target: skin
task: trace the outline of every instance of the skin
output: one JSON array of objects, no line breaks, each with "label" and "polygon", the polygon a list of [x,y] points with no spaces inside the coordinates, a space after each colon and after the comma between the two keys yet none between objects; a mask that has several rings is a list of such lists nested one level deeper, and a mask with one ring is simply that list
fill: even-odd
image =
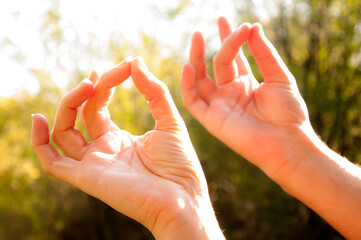
[{"label": "skin", "polygon": [[[269,175],[278,175],[282,172],[292,171],[292,165],[297,163],[285,164],[289,159],[290,150],[293,144],[293,135],[301,128],[309,124],[309,120],[306,106],[298,90],[294,79],[282,62],[278,61],[281,57],[274,58],[275,49],[271,48],[262,36],[260,25],[243,24],[232,34],[228,23],[222,17],[219,21],[220,35],[223,43],[221,49],[215,57],[213,62],[215,75],[215,84],[206,73],[204,42],[202,35],[198,32],[193,35],[189,64],[184,65],[181,81],[181,87],[184,105],[193,116],[211,133],[225,143],[236,152],[250,160],[255,165],[263,167]],[[250,49],[259,67],[264,78],[264,82],[260,84],[254,77],[246,60],[240,48],[247,40]],[[262,145],[262,152],[255,146]]]},{"label": "skin", "polygon": [[[146,226],[154,235],[158,239],[224,239],[217,222],[210,201],[206,181],[197,156],[189,139],[186,127],[175,106],[167,88],[163,83],[150,73],[144,63],[139,57],[133,60],[127,59],[111,70],[98,77],[97,73],[93,72],[88,79],[84,80],[61,100],[56,114],[55,121],[51,136],[55,143],[59,146],[66,156],[61,156],[49,142],[49,133],[47,120],[41,114],[33,115],[32,140],[32,146],[42,165],[44,171],[66,182],[103,201],[118,211],[132,218]],[[135,85],[148,102],[149,107],[156,122],[154,129],[141,136],[134,136],[118,127],[111,121],[108,106],[116,86],[126,80],[131,75]],[[87,131],[91,142],[86,142],[82,135],[74,126],[79,107],[81,107],[81,121]]]},{"label": "skin", "polygon": [[[119,211],[145,225],[157,239],[224,239],[215,217],[208,195],[207,185],[200,164],[189,139],[186,128],[173,102],[166,86],[150,73],[141,59],[132,60],[127,59],[113,69],[99,77],[95,72],[64,97],[59,105],[51,137],[67,156],[61,156],[49,142],[49,128],[46,119],[41,114],[33,115],[32,145],[45,171],[103,201]],[[261,25],[244,23],[234,32],[225,18],[219,18],[219,27],[222,46],[214,59],[215,82],[206,74],[205,45],[202,35],[197,31],[193,36],[189,63],[182,67],[181,88],[184,104],[193,116],[211,133],[235,151],[257,166],[276,182],[288,193],[305,203],[326,220],[348,239],[361,239],[361,221],[359,211],[361,207],[361,169],[328,148],[312,129],[306,105],[299,93],[295,79],[285,65],[275,49],[264,34]],[[142,136],[134,136],[118,127],[111,121],[108,106],[115,88],[131,75],[139,91],[143,94],[149,105],[156,123],[155,128]],[[265,81],[260,83],[255,79],[241,48],[246,41]],[[77,110],[81,106],[80,121],[87,130],[91,141],[85,141],[80,132],[74,128]]]},{"label": "skin", "polygon": [[[260,24],[251,25],[247,23],[242,24],[237,30],[233,31],[225,18],[221,17],[218,22],[222,45],[213,62],[215,82],[207,75],[205,57],[205,43],[201,33],[197,32],[193,35],[189,63],[183,66],[181,81],[181,88],[184,105],[193,116],[212,134],[236,152],[258,167],[290,194],[303,202],[319,214],[342,234],[349,239],[361,239],[361,217],[359,213],[361,208],[361,172],[359,168],[331,150],[322,142],[312,128],[309,118],[306,105],[299,92],[295,79],[287,68],[275,49],[266,37]],[[260,83],[255,79],[246,58],[242,52],[241,47],[246,41],[265,81]]]}]

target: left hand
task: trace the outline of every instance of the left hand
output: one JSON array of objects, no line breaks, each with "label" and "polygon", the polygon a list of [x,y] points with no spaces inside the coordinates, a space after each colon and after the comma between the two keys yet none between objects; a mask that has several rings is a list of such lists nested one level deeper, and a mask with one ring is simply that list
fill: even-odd
[{"label": "left hand", "polygon": [[[52,134],[53,141],[66,153],[66,157],[60,156],[53,146],[49,144],[48,124],[45,118],[39,115],[33,116],[32,142],[33,148],[46,172],[66,182],[103,201],[118,211],[132,218],[146,226],[157,238],[171,239],[202,238],[206,232],[211,232],[210,237],[217,228],[205,224],[205,222],[216,222],[209,198],[206,181],[196,154],[190,141],[185,125],[176,108],[167,87],[149,72],[140,58],[131,62],[126,60],[98,78],[96,73],[92,73],[89,80],[84,81],[63,98],[58,109]],[[156,123],[154,130],[148,132],[142,136],[135,136],[126,131],[122,130],[111,121],[108,106],[115,87],[127,79],[131,75],[136,86],[145,97]],[[91,142],[86,142],[80,132],[74,128],[78,107],[82,106],[81,121],[88,132]]]}]

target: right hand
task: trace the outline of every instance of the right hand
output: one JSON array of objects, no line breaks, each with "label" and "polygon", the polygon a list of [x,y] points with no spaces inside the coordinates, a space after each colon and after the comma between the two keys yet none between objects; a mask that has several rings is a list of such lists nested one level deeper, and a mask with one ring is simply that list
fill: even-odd
[{"label": "right hand", "polygon": [[[297,168],[299,163],[293,161],[294,148],[305,136],[305,131],[313,132],[309,119],[307,108],[300,94],[295,80],[272,45],[266,37],[259,23],[252,26],[248,23],[243,24],[233,33],[230,26],[225,18],[219,18],[219,24],[220,36],[222,43],[221,49],[215,57],[213,63],[216,83],[207,75],[205,57],[205,44],[202,35],[197,31],[193,36],[189,64],[184,65],[181,80],[181,87],[184,105],[193,116],[211,133],[235,151],[260,168],[274,180],[280,181]],[[247,61],[240,47],[247,42],[254,58],[264,78],[264,83],[259,83],[254,77]]]}]

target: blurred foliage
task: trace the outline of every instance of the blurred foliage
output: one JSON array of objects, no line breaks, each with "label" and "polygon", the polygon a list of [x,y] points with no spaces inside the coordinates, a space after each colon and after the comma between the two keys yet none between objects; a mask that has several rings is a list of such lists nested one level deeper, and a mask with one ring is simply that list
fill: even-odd
[{"label": "blurred foliage", "polygon": [[[118,213],[106,205],[72,187],[44,174],[30,146],[31,113],[41,112],[47,117],[51,127],[59,99],[76,83],[72,81],[68,89],[60,89],[51,82],[51,73],[41,69],[30,69],[40,83],[40,92],[34,95],[21,92],[9,98],[0,98],[0,239],[24,239],[28,240],[51,239],[153,239],[148,230],[132,220]],[[287,1],[273,1],[274,7],[267,10],[272,13],[263,24],[266,32],[295,76],[308,106],[313,126],[327,144],[353,162],[361,163],[361,152],[358,148],[361,138],[360,106],[361,102],[361,23],[360,16],[361,2],[355,0],[335,1],[297,0],[291,3]],[[221,226],[228,239],[343,239],[337,232],[311,210],[285,193],[259,170],[234,153],[204,130],[183,108],[178,83],[182,64],[186,61],[182,56],[184,49],[176,49],[166,56],[161,55],[163,46],[151,37],[141,33],[142,41],[140,45],[134,45],[115,35],[109,42],[109,60],[116,63],[128,56],[141,55],[153,73],[167,84],[188,127],[192,140],[203,166],[208,182],[211,198]],[[143,98],[129,82],[118,88],[110,107],[113,120],[122,128],[134,134],[142,134],[153,127],[154,122]],[[63,41],[62,30],[59,24],[60,16],[55,5],[44,17],[44,46],[50,53]],[[245,21],[255,22],[263,19],[255,2],[233,1],[239,16],[239,23]],[[174,20],[191,6],[191,1],[179,1],[179,7],[169,10],[168,17]],[[71,79],[79,80],[87,75],[76,67],[70,74]],[[256,77],[262,80],[249,51],[244,48]],[[90,46],[85,46],[89,54],[101,54]],[[215,49],[208,49],[209,64]]]}]

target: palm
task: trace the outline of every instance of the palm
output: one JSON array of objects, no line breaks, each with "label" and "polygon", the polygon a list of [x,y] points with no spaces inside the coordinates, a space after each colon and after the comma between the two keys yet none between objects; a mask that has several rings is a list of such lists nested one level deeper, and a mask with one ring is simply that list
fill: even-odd
[{"label": "palm", "polygon": [[[206,74],[204,43],[202,36],[198,33],[193,35],[190,59],[190,64],[184,66],[181,83],[184,105],[210,132],[238,153],[265,171],[271,174],[278,171],[289,159],[288,152],[296,143],[292,135],[303,126],[308,120],[307,110],[304,102],[298,91],[296,83],[293,77],[289,72],[278,55],[262,33],[258,25],[251,28],[250,25],[245,24],[231,34],[230,26],[227,21],[221,18],[219,22],[220,33],[222,42],[222,48],[215,57],[213,62],[216,84]],[[246,41],[260,69],[265,81],[261,84],[254,78],[247,60],[240,49]]]},{"label": "palm", "polygon": [[[287,127],[291,124],[301,124],[307,117],[307,113],[304,111],[300,97],[297,89],[293,88],[290,84],[269,82],[263,83],[254,87],[249,84],[245,86],[244,81],[234,80],[218,89],[215,94],[211,97],[209,112],[212,118],[217,117],[216,119],[219,120],[218,124],[214,123],[216,125],[217,131],[221,130],[221,126],[228,125],[224,122],[233,117],[244,118],[251,117],[249,121],[257,121],[278,127]],[[245,128],[250,127],[246,124]]]},{"label": "palm", "polygon": [[[234,149],[243,156],[253,155],[257,153],[264,155],[269,153],[266,148],[263,152],[258,151],[258,146],[261,139],[265,140],[269,139],[270,146],[275,142],[275,137],[280,136],[280,132],[286,132],[293,128],[302,125],[307,118],[307,114],[304,110],[301,99],[297,90],[293,88],[288,84],[280,83],[264,83],[258,86],[254,89],[251,87],[245,87],[244,81],[234,81],[222,86],[211,98],[208,110],[204,120],[205,126],[211,133]],[[278,147],[272,146],[271,148],[278,152]],[[238,141],[234,141],[235,136],[238,136]],[[264,159],[262,155],[259,157]]]},{"label": "palm", "polygon": [[[82,160],[83,166],[80,173],[78,186],[86,192],[94,196],[99,197],[117,210],[141,222],[152,222],[152,219],[145,219],[149,217],[153,218],[168,210],[167,207],[177,205],[177,199],[182,198],[187,194],[183,190],[197,187],[197,181],[191,182],[194,186],[189,186],[189,184],[182,180],[182,176],[192,171],[193,164],[183,150],[184,145],[177,135],[172,133],[153,130],[140,137],[133,136],[127,132],[114,127],[114,130],[103,135],[98,138],[93,142],[91,147]],[[139,211],[139,209],[147,209],[146,213]],[[189,169],[184,168],[180,164],[187,165]],[[195,181],[197,176],[193,176]],[[122,196],[113,196],[117,194]],[[181,180],[176,181],[177,178]]]}]

